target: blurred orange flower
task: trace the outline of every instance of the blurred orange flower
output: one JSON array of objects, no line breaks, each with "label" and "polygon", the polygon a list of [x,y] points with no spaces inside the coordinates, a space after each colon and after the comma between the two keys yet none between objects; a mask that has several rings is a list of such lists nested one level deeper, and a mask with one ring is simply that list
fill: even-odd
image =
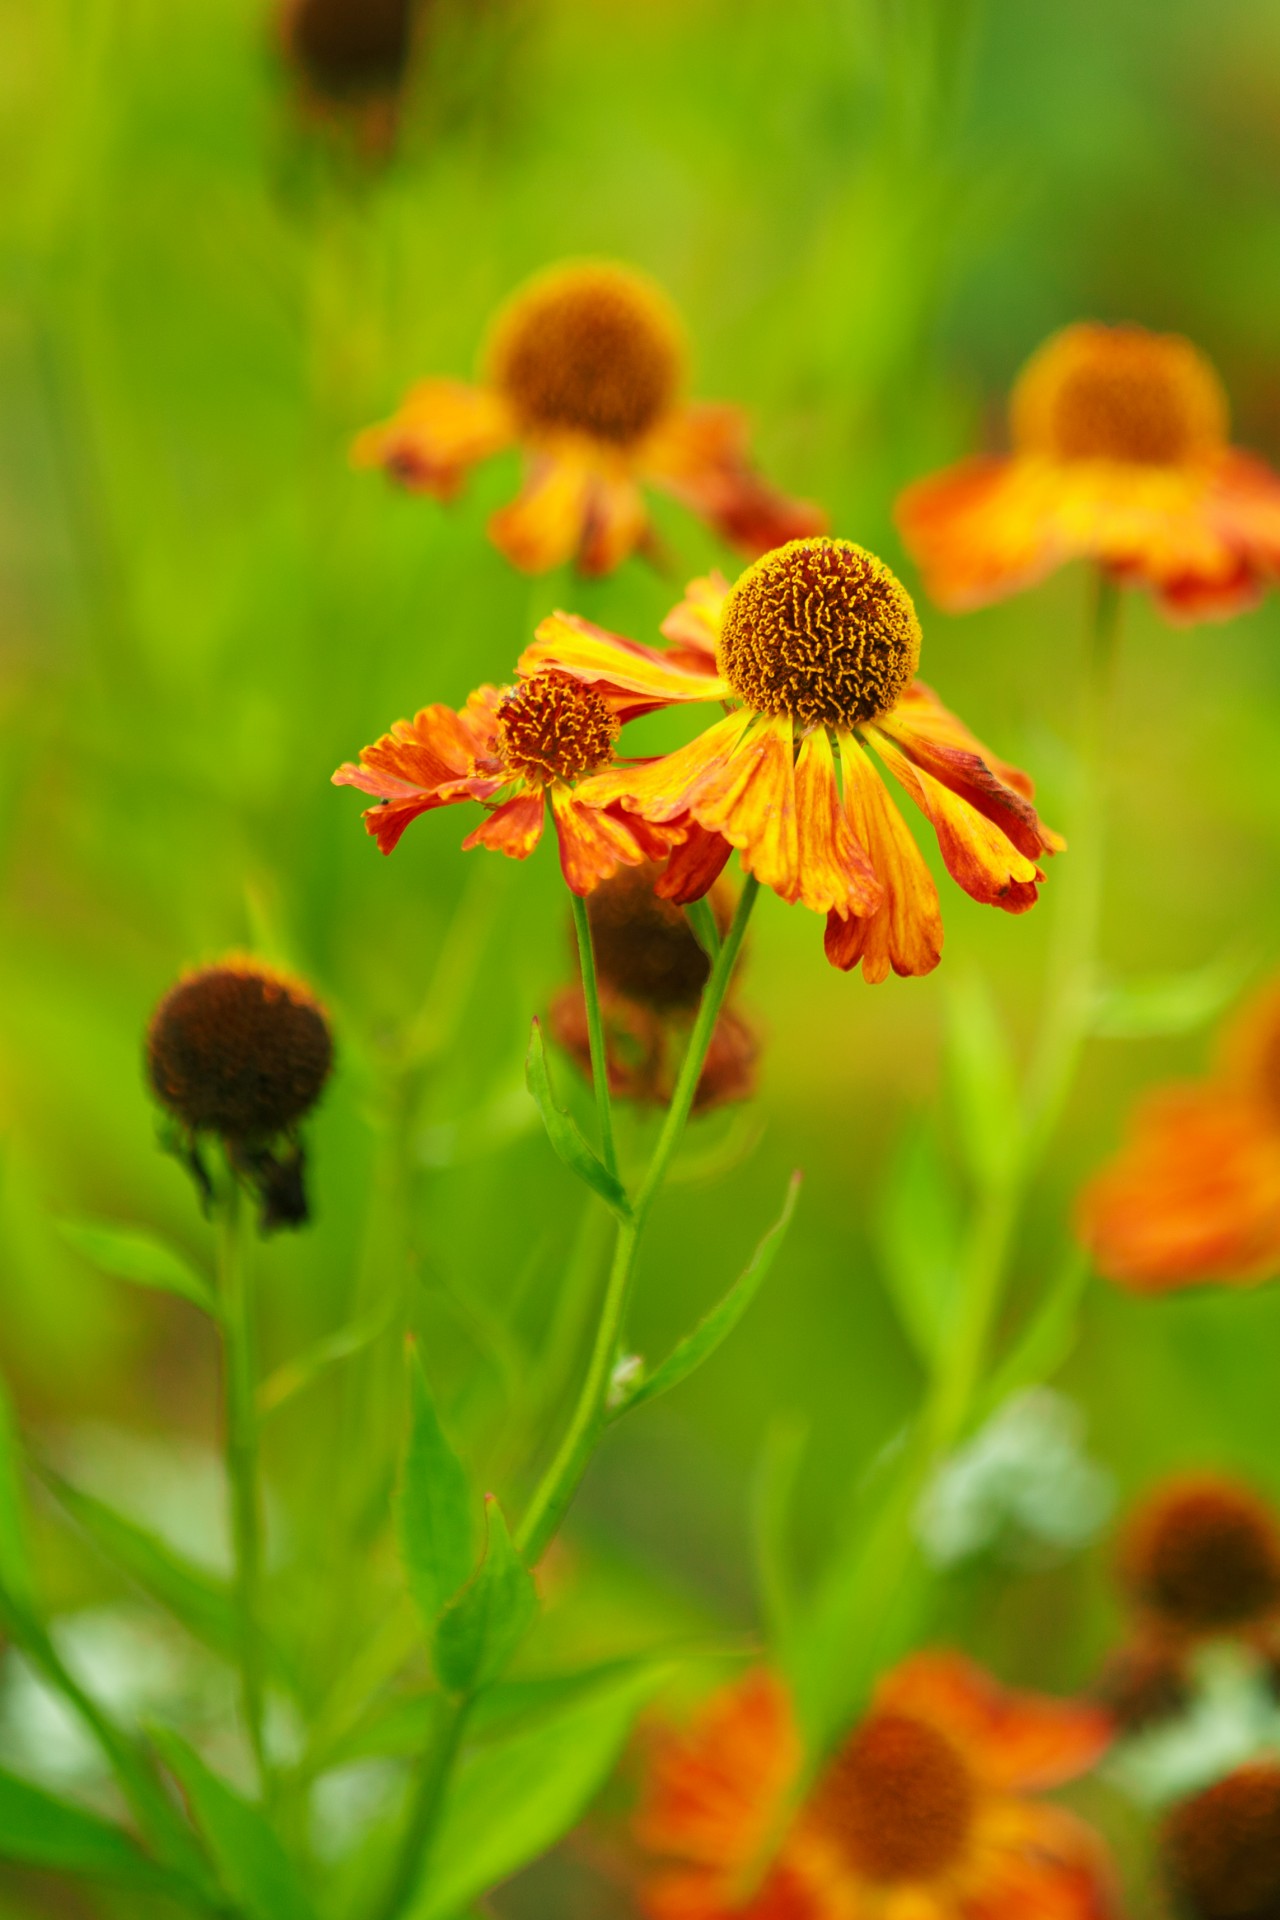
[{"label": "blurred orange flower", "polygon": [[715,1697],[688,1733],[668,1737],[656,1749],[636,1829],[641,1846],[667,1863],[649,1873],[641,1893],[644,1911],[658,1920],[999,1920],[1101,1920],[1115,1911],[1109,1868],[1099,1840],[1074,1816],[1027,1796],[1079,1776],[1099,1759],[1111,1739],[1111,1719],[1097,1708],[1001,1691],[979,1670],[956,1656],[926,1653],[910,1660],[882,1681],[871,1706],[783,1833],[775,1858],[751,1890],[797,1777],[801,1752],[781,1683],[762,1670]]},{"label": "blurred orange flower", "polygon": [[1170,618],[1186,621],[1231,615],[1252,604],[1280,567],[1280,479],[1265,464],[1229,445],[1227,399],[1214,368],[1196,348],[1180,337],[1150,333],[1138,327],[1081,323],[1057,333],[1034,354],[1015,384],[1011,405],[1012,454],[973,458],[909,487],[898,502],[898,525],[934,599],[947,609],[964,610],[1017,592],[1072,558],[1093,558],[1120,581],[1149,585]]},{"label": "blurred orange flower", "polygon": [[978,901],[1019,914],[1034,905],[1044,875],[1038,861],[1063,845],[1036,817],[1029,777],[993,757],[915,676],[922,637],[911,598],[884,563],[849,541],[821,538],[793,542],[758,559],[731,588],[719,576],[695,582],[662,629],[674,645],[667,654],[636,646],[562,614],[544,622],[517,670],[566,672],[610,698],[631,698],[656,707],[688,699],[733,703],[731,710],[691,743],[662,758],[610,768],[583,784],[584,802],[624,805],[655,823],[684,830],[659,891],[682,902],[701,897],[736,847],[747,870],[786,900],[827,916],[827,959],[846,971],[861,962],[865,979],[928,973],[940,960],[943,929],[935,884],[874,763],[870,749],[931,822],[951,878]]},{"label": "blurred orange flower", "polygon": [[681,838],[681,830],[657,827],[623,806],[583,801],[574,782],[610,759],[622,719],[637,709],[635,701],[603,695],[558,674],[541,674],[504,690],[485,685],[471,695],[460,713],[440,704],[421,710],[412,722],[402,721],[361,753],[359,764],[347,762],[332,775],[333,783],[357,788],[378,802],[363,815],[383,854],[392,852],[408,824],[424,812],[466,801],[477,801],[489,808],[486,819],[462,842],[465,849],[484,845],[519,860],[528,857],[539,842],[550,805],[566,883],[582,896],[619,868],[662,856]]},{"label": "blurred orange flower", "polygon": [[456,492],[468,468],[514,443],[526,456],[526,478],[518,499],[492,517],[490,535],[508,559],[529,573],[542,572],[575,557],[586,574],[605,574],[651,538],[640,482],[652,481],[688,505],[738,549],[750,555],[826,525],[820,510],[772,491],[749,467],[744,416],[730,405],[692,405],[683,399],[686,354],[682,326],[665,296],[647,279],[617,264],[584,262],[551,268],[522,287],[499,314],[488,344],[482,385],[432,378],[413,387],[392,419],[359,435],[352,453],[357,466],[384,468],[406,487],[447,499]]},{"label": "blurred orange flower", "polygon": [[1229,1032],[1217,1072],[1204,1083],[1162,1089],[1138,1107],[1122,1150],[1086,1187],[1078,1207],[1078,1230],[1100,1273],[1135,1292],[1156,1293],[1203,1284],[1252,1285],[1280,1272],[1280,987],[1272,986],[1259,996]]}]

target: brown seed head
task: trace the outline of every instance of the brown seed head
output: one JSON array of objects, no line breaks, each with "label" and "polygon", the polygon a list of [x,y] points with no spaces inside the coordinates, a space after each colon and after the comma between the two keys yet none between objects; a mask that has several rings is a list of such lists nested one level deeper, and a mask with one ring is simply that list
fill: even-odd
[{"label": "brown seed head", "polygon": [[804,724],[848,728],[888,714],[910,685],[919,663],[921,633],[912,600],[891,571],[871,553],[845,540],[813,538],[795,541],[769,552],[742,573],[725,603],[718,653],[720,671],[747,706],[769,716],[791,715]]},{"label": "brown seed head", "polygon": [[1280,1531],[1271,1508],[1247,1488],[1225,1478],[1206,1475],[1178,1479],[1157,1490],[1133,1518],[1122,1547],[1121,1574],[1135,1602],[1168,1629],[1193,1637],[1246,1631],[1262,1623],[1280,1607]]},{"label": "brown seed head", "polygon": [[1280,1766],[1272,1760],[1246,1766],[1174,1809],[1164,1825],[1161,1854],[1167,1879],[1191,1920],[1280,1920]]},{"label": "brown seed head", "polygon": [[624,447],[642,438],[677,399],[685,357],[679,321],[663,295],[643,277],[612,264],[585,263],[549,270],[519,290],[497,320],[488,352],[489,375],[527,431],[573,431]]},{"label": "brown seed head", "polygon": [[1094,1692],[1102,1705],[1112,1714],[1118,1727],[1129,1734],[1180,1716],[1190,1704],[1190,1688],[1181,1651],[1157,1638],[1143,1638],[1119,1650],[1109,1661]]},{"label": "brown seed head", "polygon": [[959,1753],[943,1734],[924,1722],[899,1713],[874,1713],[854,1735],[833,1763],[818,1793],[816,1810],[824,1828],[846,1853],[856,1872],[880,1883],[933,1879],[949,1870],[963,1854],[971,1832],[976,1798],[973,1780]]},{"label": "brown seed head", "polygon": [[294,59],[317,91],[337,101],[397,91],[403,79],[411,48],[413,0],[295,0],[286,17],[285,38]]},{"label": "brown seed head", "polygon": [[571,781],[608,762],[620,732],[620,723],[598,694],[563,675],[551,673],[534,676],[510,691],[498,708],[497,751],[508,768],[543,782],[556,778]]},{"label": "brown seed head", "polygon": [[1011,407],[1014,440],[1021,449],[1060,461],[1104,460],[1143,465],[1180,465],[1209,455],[1225,444],[1228,424],[1227,400],[1215,370],[1195,346],[1178,336],[1153,334],[1134,326],[1111,327],[1085,323],[1066,328],[1043,345],[1026,365],[1015,387]]},{"label": "brown seed head", "polygon": [[233,959],[183,977],[164,997],[154,1012],[147,1036],[147,1066],[152,1087],[163,1105],[193,1132],[213,1132],[232,1142],[263,1141],[300,1122],[318,1099],[332,1064],[332,1037],[325,1014],[304,985],[255,961]]},{"label": "brown seed head", "polygon": [[[710,962],[693,933],[684,910],[653,892],[663,868],[649,861],[640,867],[622,868],[588,895],[587,908],[600,984],[660,1013],[696,1007],[710,970]],[[728,896],[722,887],[712,893],[712,905],[723,933],[729,921]]]}]

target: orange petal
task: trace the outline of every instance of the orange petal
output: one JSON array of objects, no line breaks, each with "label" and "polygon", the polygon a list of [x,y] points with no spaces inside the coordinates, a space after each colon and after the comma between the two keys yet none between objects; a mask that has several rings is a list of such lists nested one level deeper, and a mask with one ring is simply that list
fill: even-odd
[{"label": "orange petal", "polygon": [[654,889],[657,896],[684,906],[702,898],[709,892],[730,857],[733,848],[722,836],[710,832],[691,821],[687,826],[685,840],[672,851],[664,872]]},{"label": "orange petal", "polygon": [[885,980],[890,970],[901,976],[920,976],[933,970],[941,956],[943,929],[936,887],[919,850],[869,758],[854,736],[842,733],[840,740],[844,783],[844,804],[854,838],[865,849],[884,893],[877,910],[865,917],[832,913],[827,922],[825,950],[830,963],[847,971],[861,961],[864,978],[872,984]]},{"label": "orange petal", "polygon": [[490,517],[489,532],[496,545],[515,566],[529,573],[541,573],[572,559],[579,551],[586,527],[593,480],[591,466],[585,459],[569,455],[540,453],[532,460],[519,498]]},{"label": "orange petal", "polygon": [[766,1670],[757,1670],[715,1695],[686,1732],[668,1734],[656,1740],[634,1829],[639,1844],[652,1852],[710,1867],[740,1868],[751,1862],[768,1833],[776,1813],[799,1768],[800,1750],[786,1694],[778,1681]]},{"label": "orange petal", "polygon": [[660,632],[673,643],[671,661],[713,673],[717,671],[716,658],[724,605],[731,587],[722,573],[716,570],[709,575],[695,579],[687,585],[684,599],[675,606],[662,623]]},{"label": "orange petal", "polygon": [[512,424],[505,405],[496,393],[454,381],[433,378],[413,387],[394,416],[385,424],[363,431],[353,443],[351,459],[357,467],[381,466],[406,487],[444,498],[456,492],[466,468],[502,449],[512,439]]},{"label": "orange petal", "polygon": [[971,609],[1035,583],[1072,554],[1071,547],[1047,511],[1043,483],[1038,485],[1026,462],[1009,457],[972,458],[910,486],[900,497],[894,514],[906,547],[920,568],[929,595],[939,606],[955,611]]},{"label": "orange petal", "polygon": [[877,1709],[899,1712],[931,1724],[954,1741],[987,1785],[1021,1792],[1057,1786],[1084,1773],[1102,1758],[1115,1737],[1112,1717],[1095,1705],[1006,1690],[966,1659],[950,1653],[924,1653],[911,1658],[887,1676],[875,1693]]},{"label": "orange petal", "polygon": [[1066,844],[1040,822],[1032,803],[1033,785],[1027,774],[996,759],[928,687],[917,681],[897,707],[876,724],[893,738],[912,759],[997,826],[1031,861]]},{"label": "orange petal", "polygon": [[719,720],[688,744],[663,757],[608,769],[579,783],[578,797],[592,805],[608,805],[622,800],[651,821],[675,821],[689,813],[699,818],[693,803],[709,781],[719,779],[723,768],[736,751],[752,721],[752,714],[740,709]]},{"label": "orange petal", "polygon": [[346,763],[332,775],[333,784],[351,786],[383,802],[364,814],[367,831],[376,838],[384,855],[393,851],[407,826],[422,813],[467,798],[485,800],[497,791],[502,781],[476,772],[476,755],[491,744],[494,707],[499,696],[496,689],[484,687],[471,696],[461,715],[442,704],[421,710],[412,722],[398,721],[387,734],[361,751],[360,764]]},{"label": "orange petal", "polygon": [[559,841],[561,867],[567,884],[573,892],[583,897],[624,865],[639,865],[648,859],[663,857],[669,849],[674,837],[633,816],[620,807],[602,808],[587,804],[564,783],[555,781],[548,790]]},{"label": "orange petal", "polygon": [[1102,1920],[1121,1920],[1122,1908],[1116,1872],[1101,1840],[1081,1819],[1059,1808],[1027,1801],[1004,1800],[984,1809],[977,1841],[983,1865],[980,1884],[961,1907],[962,1920]]},{"label": "orange petal", "polygon": [[793,723],[789,717],[757,719],[716,769],[711,769],[689,798],[688,811],[701,826],[721,835],[739,850],[745,869],[791,904],[800,898],[803,883],[797,815]]},{"label": "orange petal", "polygon": [[1026,911],[1036,904],[1038,886],[1045,876],[1032,860],[1020,852],[1000,826],[901,751],[878,724],[866,730],[885,764],[933,824],[945,864],[953,879],[976,901],[1017,913]]},{"label": "orange petal", "polygon": [[526,678],[542,671],[559,671],[593,687],[624,720],[677,703],[725,698],[729,691],[727,684],[700,667],[675,665],[669,656],[601,628],[577,616],[556,612],[542,621],[517,664],[517,673]]},{"label": "orange petal", "polygon": [[873,870],[862,844],[856,837],[840,801],[832,749],[825,727],[811,730],[803,740],[796,763],[795,783],[800,885],[799,897],[804,905],[819,914],[834,910],[866,917],[876,913],[885,898],[884,889]]},{"label": "orange petal", "polygon": [[828,517],[812,503],[793,499],[773,489],[756,474],[746,459],[746,425],[738,409],[706,404],[688,408],[670,417],[646,447],[646,465],[656,479],[710,524],[730,543],[751,558],[787,541],[825,532]]},{"label": "orange petal", "polygon": [[516,859],[526,859],[537,846],[543,829],[544,801],[542,789],[526,787],[492,811],[462,843],[464,851],[482,845]]},{"label": "orange petal", "polygon": [[589,491],[579,564],[584,575],[596,577],[610,573],[636,549],[648,527],[648,515],[641,493],[629,468],[616,469],[597,473]]}]

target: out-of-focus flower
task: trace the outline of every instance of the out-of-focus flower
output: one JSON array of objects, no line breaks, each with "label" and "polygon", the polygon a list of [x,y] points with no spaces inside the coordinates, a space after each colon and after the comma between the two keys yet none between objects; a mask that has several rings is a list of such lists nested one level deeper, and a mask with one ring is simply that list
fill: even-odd
[{"label": "out-of-focus flower", "polygon": [[[654,863],[620,871],[589,895],[588,907],[605,1033],[609,1085],[614,1095],[647,1104],[668,1105],[710,964],[683,911],[654,892],[662,870]],[[694,1100],[695,1113],[751,1097],[755,1086],[758,1045],[751,1025],[732,1005],[718,1019]],[[580,984],[564,989],[551,1004],[550,1021],[552,1034],[588,1075],[591,1070],[589,1035],[584,994]],[[711,892],[712,907],[722,934],[732,917],[728,890],[721,881]]]},{"label": "out-of-focus flower", "polygon": [[[643,1848],[668,1862],[648,1876],[641,1898],[652,1920],[725,1920],[743,1912],[755,1920],[1024,1920],[1099,1920],[1115,1911],[1109,1869],[1097,1838],[1071,1815],[1028,1796],[1076,1777],[1100,1759],[1110,1739],[1110,1719],[1095,1708],[1004,1692],[968,1663],[951,1655],[920,1655],[884,1679],[870,1708],[784,1831],[771,1865],[761,1860],[794,1785],[801,1757],[785,1691],[771,1675],[759,1671],[715,1698],[689,1732],[658,1745],[636,1829]],[[764,1877],[752,1893],[750,1878],[764,1868]]]},{"label": "out-of-focus flower", "polygon": [[1078,1229],[1101,1274],[1139,1293],[1158,1293],[1208,1283],[1250,1286],[1280,1271],[1280,989],[1270,986],[1259,995],[1228,1032],[1218,1068],[1206,1082],[1161,1090],[1136,1109],[1125,1146],[1085,1189],[1078,1210]]},{"label": "out-of-focus flower", "polygon": [[165,995],[152,1016],[145,1045],[148,1074],[154,1093],[180,1127],[182,1154],[206,1196],[212,1189],[199,1154],[202,1134],[221,1139],[231,1164],[259,1195],[262,1229],[304,1224],[308,1216],[303,1178],[304,1158],[296,1127],[317,1102],[333,1063],[332,1035],[326,1015],[304,984],[253,959],[235,957],[185,976]]},{"label": "out-of-focus flower", "polygon": [[1280,1763],[1271,1757],[1245,1765],[1174,1809],[1165,1821],[1161,1837],[1161,1859],[1168,1885],[1188,1920],[1276,1920],[1280,1913]]},{"label": "out-of-focus flower", "polygon": [[387,151],[394,139],[400,101],[415,43],[417,0],[281,0],[278,35],[285,54],[296,75],[304,108],[316,117],[350,125],[364,149],[375,155]]},{"label": "out-of-focus flower", "polygon": [[1253,603],[1280,567],[1280,479],[1262,462],[1229,445],[1227,399],[1214,368],[1189,341],[1132,327],[1077,324],[1053,336],[1032,358],[1018,379],[1011,401],[1012,454],[974,458],[908,488],[898,504],[899,526],[936,602],[959,611],[1018,592],[1074,557],[1092,558],[1122,582],[1148,585],[1169,617],[1183,621],[1228,616]]},{"label": "out-of-focus flower", "polygon": [[736,847],[747,870],[782,897],[826,916],[826,957],[841,970],[861,964],[866,980],[928,973],[940,960],[943,928],[935,883],[872,758],[872,751],[932,823],[947,871],[973,899],[1019,914],[1034,905],[1044,874],[1037,861],[1063,845],[1036,817],[1029,777],[994,758],[915,676],[922,638],[911,598],[883,562],[849,541],[822,538],[795,541],[762,557],[730,589],[720,577],[695,582],[662,630],[676,645],[668,655],[637,646],[561,614],[545,622],[517,667],[521,673],[562,670],[609,697],[643,699],[656,706],[693,698],[735,704],[704,733],[666,757],[607,770],[584,784],[584,802],[625,805],[654,823],[685,829],[660,891],[686,903],[704,893]]},{"label": "out-of-focus flower", "polygon": [[347,762],[332,775],[333,784],[353,786],[378,801],[363,816],[382,853],[392,852],[408,824],[424,812],[471,800],[488,808],[485,820],[462,842],[465,849],[483,845],[517,859],[528,858],[540,841],[548,805],[555,825],[564,880],[575,893],[584,896],[619,867],[662,856],[683,837],[683,829],[656,827],[624,805],[583,801],[574,784],[610,761],[623,719],[645,708],[645,703],[588,688],[562,674],[547,673],[505,689],[483,686],[470,696],[461,712],[436,704],[401,722],[361,752],[359,765]]},{"label": "out-of-focus flower", "polygon": [[644,277],[611,262],[579,262],[551,268],[522,287],[499,314],[487,345],[482,385],[433,378],[414,386],[389,422],[360,434],[352,453],[357,466],[380,467],[409,489],[449,499],[470,467],[513,443],[526,455],[526,478],[519,498],[492,517],[490,535],[514,565],[535,574],[575,558],[586,574],[606,574],[651,537],[640,482],[650,480],[686,503],[737,548],[751,555],[826,524],[818,509],[773,492],[747,462],[745,420],[733,406],[689,404],[684,398],[686,351],[681,323],[664,295]]}]

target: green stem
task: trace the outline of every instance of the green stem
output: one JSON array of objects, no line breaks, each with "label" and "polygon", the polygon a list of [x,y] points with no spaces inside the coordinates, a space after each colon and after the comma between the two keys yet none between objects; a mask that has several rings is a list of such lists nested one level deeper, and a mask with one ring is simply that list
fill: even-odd
[{"label": "green stem", "polygon": [[640,1239],[686,1125],[710,1044],[759,890],[759,882],[748,875],[731,924],[706,985],[673,1096],[648,1167],[633,1202],[630,1218],[619,1225],[615,1251],[590,1360],[573,1416],[556,1455],[535,1492],[518,1532],[517,1543],[524,1558],[536,1562],[556,1531],[574,1495],[607,1422],[609,1389],[619,1352]]},{"label": "green stem", "polygon": [[222,1307],[226,1470],[230,1497],[234,1558],[234,1590],[239,1623],[241,1697],[245,1724],[265,1795],[271,1783],[264,1738],[264,1669],[260,1619],[260,1595],[262,1556],[253,1324],[248,1271],[248,1241],[242,1196],[233,1175],[218,1217],[218,1278]]},{"label": "green stem", "polygon": [[608,1172],[616,1178],[617,1168],[605,1038],[589,916],[585,900],[577,894],[570,894],[587,1018],[591,1062],[601,1144],[601,1156]]},{"label": "green stem", "polygon": [[428,1872],[432,1846],[439,1823],[446,1790],[475,1698],[469,1694],[444,1703],[434,1736],[421,1760],[412,1794],[400,1851],[384,1898],[374,1911],[374,1920],[397,1920]]}]

